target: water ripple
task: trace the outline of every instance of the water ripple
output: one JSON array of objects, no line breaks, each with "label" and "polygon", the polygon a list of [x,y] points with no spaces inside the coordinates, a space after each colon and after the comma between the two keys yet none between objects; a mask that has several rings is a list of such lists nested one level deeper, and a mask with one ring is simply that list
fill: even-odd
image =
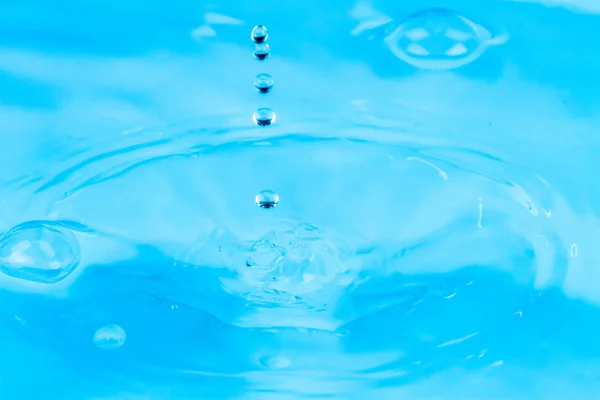
[{"label": "water ripple", "polygon": [[[229,133],[194,129],[174,130],[161,139],[134,146],[126,144],[103,153],[89,154],[35,187],[22,185],[21,191],[34,190],[54,219],[85,221],[86,227],[47,221],[26,223],[8,230],[2,237],[3,273],[22,279],[50,283],[63,279],[80,263],[81,272],[69,285],[69,299],[57,299],[53,306],[64,310],[61,324],[71,332],[69,345],[88,347],[96,329],[126,321],[127,345],[103,356],[108,364],[118,359],[124,374],[136,369],[139,380],[169,373],[169,382],[210,377],[247,380],[251,394],[271,389],[274,394],[297,393],[308,379],[313,387],[305,395],[346,393],[407,383],[432,376],[459,364],[467,369],[503,368],[518,358],[518,349],[538,348],[522,327],[540,316],[535,307],[566,289],[574,267],[586,253],[554,220],[577,222],[566,203],[542,176],[495,152],[411,136],[408,132],[350,126],[332,136],[314,137],[315,129],[307,125],[301,133],[276,130],[267,138],[244,126]],[[37,243],[54,243],[52,257],[39,245],[45,264],[33,264],[30,270],[5,268],[13,253],[27,250],[19,244],[30,227],[43,234]],[[51,306],[43,302],[25,305],[10,306],[24,323],[14,330],[45,326],[39,311]],[[266,188],[276,188],[283,201],[268,210],[255,206],[255,196]],[[136,250],[106,261],[97,256],[115,242],[132,243]],[[91,251],[82,255],[69,231],[93,233],[85,239]],[[513,330],[523,335],[513,350],[498,339]],[[224,354],[207,345],[216,341],[237,344]],[[160,340],[162,348],[141,356],[143,347]],[[37,336],[38,341],[54,340],[59,349],[67,342]],[[215,360],[224,357],[233,359],[226,368]],[[100,240],[110,240],[94,249],[89,243]]]}]

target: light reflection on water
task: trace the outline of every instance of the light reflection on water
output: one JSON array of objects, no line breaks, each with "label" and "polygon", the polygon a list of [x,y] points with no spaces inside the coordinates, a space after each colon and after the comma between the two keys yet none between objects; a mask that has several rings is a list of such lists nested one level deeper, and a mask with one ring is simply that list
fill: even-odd
[{"label": "light reflection on water", "polygon": [[[166,9],[154,3],[65,3],[63,12],[42,3],[5,6],[0,16],[0,130],[4,144],[0,151],[1,300],[0,394],[2,398],[125,399],[262,399],[313,398],[518,399],[591,398],[600,391],[598,303],[597,242],[599,238],[595,166],[598,96],[594,80],[600,58],[591,56],[599,17],[583,4],[574,5],[590,14],[522,2],[463,2],[459,0],[418,6],[447,8],[452,14],[426,12],[384,2],[335,4],[343,12],[331,14],[325,5],[276,4],[263,13],[252,3],[236,2],[223,7],[183,2]],[[274,54],[262,63],[252,59],[251,27],[265,23]],[[502,46],[468,47],[460,55],[453,40],[476,38],[463,17],[485,30],[486,40],[506,33]],[[393,49],[407,39],[429,39],[416,64]],[[251,113],[262,107],[277,108],[277,122],[267,128],[254,126]],[[262,72],[277,78],[277,89],[263,96],[251,86]],[[430,71],[443,55],[453,57],[446,71]],[[275,198],[277,207],[258,207]],[[23,269],[33,256],[35,268]]]}]

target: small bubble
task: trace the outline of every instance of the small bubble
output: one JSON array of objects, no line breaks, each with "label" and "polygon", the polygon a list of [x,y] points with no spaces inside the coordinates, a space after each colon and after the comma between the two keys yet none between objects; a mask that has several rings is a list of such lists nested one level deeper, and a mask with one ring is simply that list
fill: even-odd
[{"label": "small bubble", "polygon": [[117,325],[113,324],[109,324],[100,328],[95,332],[93,340],[95,346],[102,349],[116,349],[120,347],[124,344],[126,338],[126,334],[123,328]]},{"label": "small bubble", "polygon": [[259,207],[268,209],[273,208],[278,205],[279,199],[279,195],[274,192],[270,190],[265,190],[257,194],[255,198],[255,202]]},{"label": "small bubble", "polygon": [[262,25],[258,25],[253,28],[251,35],[251,39],[256,43],[260,44],[265,42],[268,38],[268,32],[266,27]]},{"label": "small bubble", "polygon": [[254,80],[254,84],[257,90],[261,93],[267,93],[271,91],[273,87],[274,83],[274,79],[268,74],[264,74],[264,73],[256,76]]},{"label": "small bubble", "polygon": [[259,108],[253,115],[253,120],[256,125],[261,126],[268,126],[275,122],[276,118],[274,111],[268,108]]},{"label": "small bubble", "polygon": [[268,44],[264,43],[257,43],[255,46],[253,53],[254,57],[259,60],[264,60],[269,57],[270,53],[270,47]]},{"label": "small bubble", "polygon": [[32,221],[18,225],[0,236],[0,271],[9,276],[30,281],[49,284],[58,282],[70,274],[79,264],[80,249],[76,238],[71,231],[60,225],[49,221]]}]

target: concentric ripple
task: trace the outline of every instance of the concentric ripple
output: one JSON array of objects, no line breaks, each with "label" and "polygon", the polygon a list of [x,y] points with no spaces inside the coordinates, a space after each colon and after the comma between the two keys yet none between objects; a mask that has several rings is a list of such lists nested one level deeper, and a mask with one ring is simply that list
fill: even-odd
[{"label": "concentric ripple", "polygon": [[[536,307],[567,288],[569,272],[583,261],[571,231],[558,229],[554,219],[575,220],[567,204],[543,178],[488,151],[440,143],[400,140],[390,131],[389,140],[382,140],[382,130],[363,126],[336,131],[337,138],[316,135],[316,129],[257,138],[251,128],[216,137],[214,132],[191,131],[152,146],[152,156],[144,146],[97,155],[40,183],[40,193],[53,199],[48,210],[56,218],[85,221],[93,230],[137,245],[137,254],[117,262],[89,265],[70,288],[77,322],[63,322],[82,333],[82,346],[89,345],[89,333],[105,325],[113,328],[97,333],[99,346],[119,347],[124,337],[111,321],[129,320],[127,345],[115,353],[138,351],[144,355],[126,364],[137,368],[209,376],[244,376],[258,392],[269,387],[260,372],[284,374],[290,379],[310,371],[328,382],[305,395],[338,394],[374,384],[388,385],[421,379],[460,363],[469,368],[496,368],[533,342],[524,334],[511,350],[496,339],[536,318]],[[38,280],[40,274],[56,265],[48,282],[59,279],[77,266],[76,245],[62,229],[46,222],[35,227],[46,235],[36,242],[48,261],[19,278]],[[23,225],[3,235],[4,264],[26,250],[24,239],[31,241]],[[278,207],[260,208],[255,197],[269,188],[277,188]],[[235,359],[226,370],[218,369],[215,359]],[[211,348],[213,342],[237,343],[229,350]],[[141,352],[142,347],[161,341],[156,353]],[[53,257],[41,241],[55,241]],[[284,392],[291,383],[282,378],[276,386]],[[30,316],[23,310],[22,317],[34,326]],[[15,276],[17,269],[2,269]]]}]

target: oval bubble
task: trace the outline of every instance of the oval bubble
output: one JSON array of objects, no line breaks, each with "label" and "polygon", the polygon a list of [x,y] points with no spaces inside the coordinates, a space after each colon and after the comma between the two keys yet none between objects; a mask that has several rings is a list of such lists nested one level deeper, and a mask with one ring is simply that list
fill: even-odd
[{"label": "oval bubble", "polygon": [[31,221],[16,226],[7,232],[0,236],[0,271],[9,276],[34,282],[52,284],[63,279],[75,270],[80,261],[80,250],[78,242],[72,232],[60,224],[49,221]]}]

